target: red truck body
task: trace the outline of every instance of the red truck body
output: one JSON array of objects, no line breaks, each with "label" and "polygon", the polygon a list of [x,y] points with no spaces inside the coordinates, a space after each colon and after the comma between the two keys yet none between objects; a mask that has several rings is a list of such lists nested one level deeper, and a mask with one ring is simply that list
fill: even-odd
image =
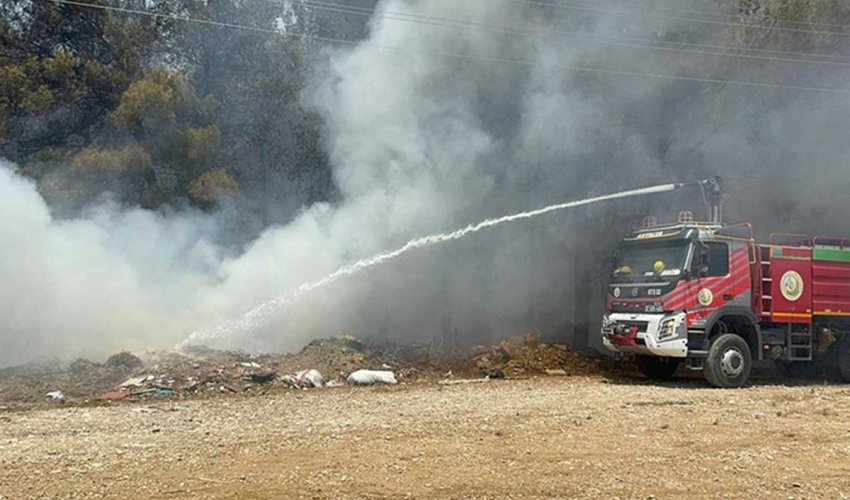
[{"label": "red truck body", "polygon": [[[683,361],[691,368],[703,370],[714,385],[727,387],[743,385],[749,374],[749,364],[755,359],[773,359],[788,372],[798,371],[802,364],[817,365],[823,363],[827,353],[838,353],[840,373],[850,381],[850,243],[847,239],[774,233],[766,244],[756,243],[750,224],[727,225],[688,222],[669,226],[642,228],[626,239],[609,290],[606,315],[603,321],[603,343],[613,351],[636,356],[639,365],[649,376],[666,374]],[[650,267],[654,251],[661,257]],[[632,269],[631,261],[637,262],[638,269]],[[722,336],[722,348],[715,345]]]}]

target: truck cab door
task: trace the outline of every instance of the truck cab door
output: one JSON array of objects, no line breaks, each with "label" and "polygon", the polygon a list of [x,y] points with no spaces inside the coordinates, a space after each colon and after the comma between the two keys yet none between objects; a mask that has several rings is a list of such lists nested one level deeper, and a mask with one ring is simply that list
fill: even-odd
[{"label": "truck cab door", "polygon": [[[688,291],[690,295],[685,307],[688,312],[688,325],[692,328],[704,327],[708,318],[720,308],[729,305],[740,305],[749,306],[749,296],[745,297],[740,296],[744,290],[749,290],[749,260],[746,246],[742,245],[733,249],[727,241],[699,241],[695,243],[694,253],[692,258],[691,275]],[[740,281],[746,277],[746,282]]]}]

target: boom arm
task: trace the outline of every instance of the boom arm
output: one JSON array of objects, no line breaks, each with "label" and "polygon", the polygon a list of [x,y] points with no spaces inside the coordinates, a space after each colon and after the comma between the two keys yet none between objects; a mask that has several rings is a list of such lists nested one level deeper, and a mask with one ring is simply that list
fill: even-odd
[{"label": "boom arm", "polygon": [[722,224],[722,190],[720,177],[714,177],[712,178],[701,181],[701,188],[706,199],[709,211],[709,221],[713,223]]},{"label": "boom arm", "polygon": [[722,224],[722,185],[720,176],[713,177],[697,181],[687,182],[674,184],[675,189],[679,189],[690,186],[699,186],[706,204],[708,218],[708,222],[718,224]]}]

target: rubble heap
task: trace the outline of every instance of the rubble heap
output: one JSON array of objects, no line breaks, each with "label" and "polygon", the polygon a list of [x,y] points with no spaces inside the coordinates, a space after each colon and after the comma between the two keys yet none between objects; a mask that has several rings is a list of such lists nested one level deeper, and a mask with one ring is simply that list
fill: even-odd
[{"label": "rubble heap", "polygon": [[122,352],[108,358],[104,363],[97,363],[81,358],[65,364],[55,358],[0,370],[0,402],[14,401],[19,402],[39,402],[44,400],[46,393],[61,390],[65,396],[73,398],[83,398],[115,387],[145,364],[140,358],[128,352]]},{"label": "rubble heap", "polygon": [[528,335],[511,337],[493,346],[477,346],[471,349],[469,357],[472,364],[485,375],[492,377],[547,374],[558,375],[589,375],[600,371],[600,361],[572,351],[564,345],[540,343],[536,334],[526,334]]},{"label": "rubble heap", "polygon": [[398,368],[402,367],[395,360],[373,351],[353,336],[347,335],[336,337],[311,341],[297,353],[285,356],[281,360],[281,366],[287,373],[309,368],[318,370],[328,380],[343,380],[352,372],[358,369],[367,369]]},{"label": "rubble heap", "polygon": [[426,345],[368,344],[348,335],[312,341],[297,353],[283,355],[222,351],[200,346],[188,347],[180,351],[151,352],[139,357],[127,352],[116,354],[100,364],[82,358],[65,365],[56,361],[0,370],[0,402],[41,402],[48,392],[60,391],[71,401],[140,400],[154,398],[199,397],[215,394],[230,394],[267,391],[274,388],[301,388],[342,385],[350,374],[359,370],[388,371],[401,382],[484,377],[495,378],[540,375],[582,375],[600,372],[600,361],[570,351],[566,346],[541,343],[535,334],[507,338],[498,344],[444,352]]}]

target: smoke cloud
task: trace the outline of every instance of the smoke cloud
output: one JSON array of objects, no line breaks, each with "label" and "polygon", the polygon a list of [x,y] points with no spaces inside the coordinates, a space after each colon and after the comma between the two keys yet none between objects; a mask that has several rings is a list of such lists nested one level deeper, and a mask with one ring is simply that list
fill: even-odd
[{"label": "smoke cloud", "polygon": [[[386,0],[376,8],[470,22],[462,29],[372,18],[368,39],[357,47],[326,51],[303,98],[323,116],[325,139],[341,201],[304,207],[288,225],[267,228],[255,241],[235,252],[226,244],[219,215],[183,211],[165,215],[102,204],[75,220],[54,219],[32,183],[14,174],[9,164],[0,169],[0,284],[0,311],[7,320],[0,333],[0,366],[50,353],[65,357],[175,345],[192,332],[209,329],[353,261],[395,247],[416,236],[451,230],[483,219],[592,195],[719,174],[726,179],[729,219],[754,221],[761,230],[850,233],[841,200],[850,183],[845,120],[850,107],[845,68],[801,70],[803,63],[779,63],[612,46],[599,42],[602,36],[719,43],[732,35],[682,20],[541,7],[506,1]],[[382,339],[450,344],[476,342],[529,329],[568,339],[578,321],[572,304],[576,294],[600,305],[607,256],[623,232],[647,213],[672,216],[680,209],[702,210],[698,193],[683,193],[553,214],[418,252],[310,294],[251,331],[215,340],[215,346],[287,351],[311,338],[346,333]],[[577,71],[576,66],[653,74],[771,82],[845,89],[841,92],[811,92]],[[509,36],[497,26],[512,26],[536,32],[537,36]],[[676,8],[706,9],[706,3],[676,2]]]}]

